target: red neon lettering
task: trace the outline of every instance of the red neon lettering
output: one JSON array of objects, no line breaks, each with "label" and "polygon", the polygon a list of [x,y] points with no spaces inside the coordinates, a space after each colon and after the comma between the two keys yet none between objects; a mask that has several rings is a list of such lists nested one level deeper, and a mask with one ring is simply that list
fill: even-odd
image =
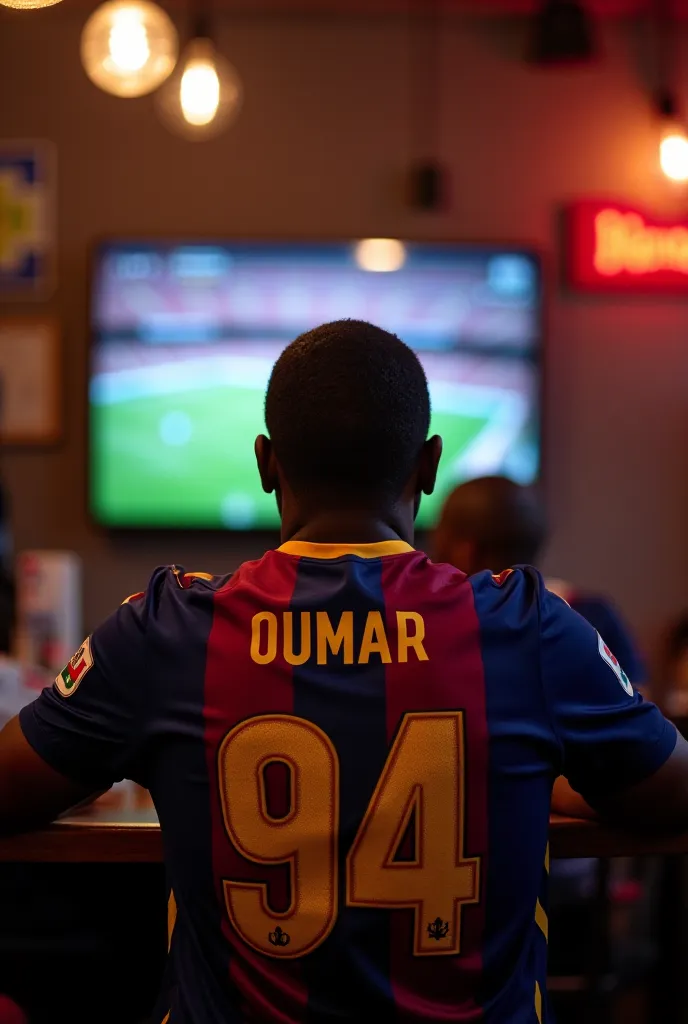
[{"label": "red neon lettering", "polygon": [[624,272],[634,275],[643,275],[666,271],[672,271],[688,275],[688,227],[681,225],[662,227],[648,225],[640,214],[607,208],[599,212],[594,219],[595,235],[594,268],[603,277],[613,277]]}]

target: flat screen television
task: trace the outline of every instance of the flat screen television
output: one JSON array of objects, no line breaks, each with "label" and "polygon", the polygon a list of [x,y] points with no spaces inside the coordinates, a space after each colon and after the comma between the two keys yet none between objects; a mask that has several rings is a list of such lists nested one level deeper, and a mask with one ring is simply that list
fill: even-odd
[{"label": "flat screen television", "polygon": [[93,338],[90,379],[90,506],[98,523],[117,528],[270,529],[278,524],[274,497],[262,493],[254,463],[253,438],[263,430],[263,397],[272,366],[282,349],[301,332],[327,321],[345,318],[366,319],[394,332],[415,349],[426,370],[432,399],[432,430],[443,435],[445,446],[435,495],[423,499],[418,526],[431,527],[445,494],[458,482],[478,475],[503,473],[520,482],[532,482],[538,475],[540,459],[540,369],[542,285],[539,258],[529,250],[497,246],[425,243],[150,243],[119,241],[99,246],[95,259],[91,309]]}]

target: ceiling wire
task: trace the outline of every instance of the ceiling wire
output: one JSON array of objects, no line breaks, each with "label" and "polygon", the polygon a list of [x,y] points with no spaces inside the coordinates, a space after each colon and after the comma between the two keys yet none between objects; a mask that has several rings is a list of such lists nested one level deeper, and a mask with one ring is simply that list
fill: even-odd
[{"label": "ceiling wire", "polygon": [[673,24],[671,0],[652,0],[651,7],[654,47],[654,74],[657,85],[656,99],[660,112],[670,115],[675,113],[675,79],[677,52],[675,34],[672,30]]},{"label": "ceiling wire", "polygon": [[410,135],[411,153],[414,161],[426,163],[435,162],[439,156],[441,125],[441,21],[440,0],[411,0],[409,12],[409,34]]}]

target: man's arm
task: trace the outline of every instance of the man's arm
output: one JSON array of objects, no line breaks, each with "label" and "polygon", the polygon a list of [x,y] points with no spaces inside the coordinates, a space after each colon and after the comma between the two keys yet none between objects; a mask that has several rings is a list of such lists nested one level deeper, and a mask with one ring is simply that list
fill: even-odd
[{"label": "man's arm", "polygon": [[688,742],[678,734],[676,745],[668,760],[650,777],[635,785],[598,800],[596,809],[573,789],[562,775],[555,780],[552,796],[552,811],[566,816],[593,819],[605,818],[627,828],[647,828],[659,831],[667,831],[688,829]]},{"label": "man's arm", "polygon": [[678,733],[676,746],[666,762],[651,776],[635,785],[617,792],[593,797],[596,809],[600,816],[628,828],[640,828],[661,831],[682,831],[688,829],[688,742]]},{"label": "man's arm", "polygon": [[24,737],[18,718],[14,717],[0,732],[0,835],[6,836],[46,825],[70,808],[97,794],[89,792],[87,788],[68,779],[54,770],[37,754]]},{"label": "man's arm", "polygon": [[[0,732],[0,834],[5,835],[43,826],[71,808],[102,793],[124,777],[138,779],[145,736],[145,645],[150,608],[155,596],[155,575],[149,592],[123,605],[87,639],[51,687],[46,689]],[[164,586],[164,569],[155,574]]]},{"label": "man's arm", "polygon": [[556,781],[552,808],[560,813],[588,817],[598,815],[628,828],[672,831],[688,828],[688,745],[654,705],[646,701],[635,691],[620,664],[596,631],[580,616],[543,588],[541,595],[541,664],[543,688],[550,718],[561,753],[561,773],[571,785]]}]

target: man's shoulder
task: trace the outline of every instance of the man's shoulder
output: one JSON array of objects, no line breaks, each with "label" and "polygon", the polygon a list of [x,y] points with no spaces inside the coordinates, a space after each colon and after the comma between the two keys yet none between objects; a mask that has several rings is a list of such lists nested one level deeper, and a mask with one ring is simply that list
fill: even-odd
[{"label": "man's shoulder", "polygon": [[206,572],[188,571],[182,566],[174,563],[154,569],[145,589],[129,596],[121,603],[120,618],[123,623],[129,622],[132,628],[146,628],[154,622],[171,615],[177,617],[186,610],[199,610],[205,605],[211,606],[217,593],[230,585],[233,579],[232,574],[216,575]]},{"label": "man's shoulder", "polygon": [[541,574],[535,567],[528,565],[518,565],[506,569],[498,573],[487,570],[475,574],[468,579],[477,598],[499,605],[508,600],[512,600],[528,597],[539,597],[545,589],[545,583]]},{"label": "man's shoulder", "polygon": [[515,630],[540,629],[542,604],[545,598],[545,585],[540,572],[532,566],[518,565],[496,573],[484,571],[471,576],[469,580],[473,593],[476,612],[484,634],[486,630],[511,633]]}]

